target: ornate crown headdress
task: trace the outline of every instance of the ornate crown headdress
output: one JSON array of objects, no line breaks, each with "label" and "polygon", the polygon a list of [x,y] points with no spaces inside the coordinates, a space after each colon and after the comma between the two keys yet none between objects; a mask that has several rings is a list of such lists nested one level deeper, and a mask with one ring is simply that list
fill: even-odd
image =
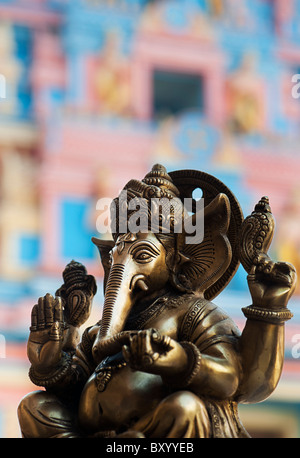
[{"label": "ornate crown headdress", "polygon": [[176,225],[182,221],[184,214],[184,209],[179,190],[175,186],[170,176],[162,165],[156,164],[148,174],[140,181],[135,179],[131,180],[127,183],[118,197],[113,202],[111,209],[111,225],[113,238],[116,240],[120,233],[130,231],[128,224],[130,217],[138,212],[140,216],[145,222],[143,228],[144,232],[149,230],[158,233],[162,233],[173,232]]},{"label": "ornate crown headdress", "polygon": [[[156,164],[148,174],[141,181],[133,179],[127,183],[118,197],[113,201],[112,212],[112,233],[115,242],[107,242],[93,237],[93,242],[98,246],[105,272],[105,282],[108,275],[109,267],[107,260],[107,254],[116,241],[119,235],[126,232],[118,230],[122,224],[122,217],[128,218],[137,211],[136,208],[131,209],[131,203],[136,199],[142,199],[141,210],[146,216],[148,230],[154,229],[151,225],[155,211],[160,216],[159,223],[156,229],[155,234],[164,245],[173,242],[172,249],[167,250],[167,260],[180,258],[185,261],[177,264],[177,268],[173,272],[173,282],[175,286],[183,291],[193,291],[202,293],[208,299],[212,299],[227,285],[234,275],[239,265],[238,244],[238,235],[243,219],[243,215],[237,200],[230,190],[218,179],[203,172],[192,170],[182,170],[168,173],[162,165]],[[202,190],[204,201],[204,233],[203,240],[199,243],[185,243],[185,232],[175,233],[173,229],[178,221],[186,216],[184,204],[184,199],[189,198],[194,202],[191,218],[197,218],[196,203],[193,199],[193,191],[198,188]],[[155,205],[155,199],[168,206],[166,210]]]}]

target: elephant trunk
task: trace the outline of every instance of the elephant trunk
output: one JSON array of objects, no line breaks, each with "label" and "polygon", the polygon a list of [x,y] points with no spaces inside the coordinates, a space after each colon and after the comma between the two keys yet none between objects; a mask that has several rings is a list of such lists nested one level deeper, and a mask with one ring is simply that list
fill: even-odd
[{"label": "elephant trunk", "polygon": [[97,337],[93,346],[93,356],[97,363],[101,362],[105,357],[116,354],[122,350],[122,346],[128,344],[129,338],[133,331],[121,331],[121,332],[109,337],[102,338],[97,336]]},{"label": "elephant trunk", "polygon": [[129,336],[129,331],[122,331],[132,306],[130,291],[131,276],[125,270],[125,266],[122,264],[114,264],[111,269],[105,291],[105,298],[101,325],[100,330],[94,344],[93,349],[94,356],[97,360],[101,360],[102,358],[116,353],[121,350],[122,346],[128,342]]},{"label": "elephant trunk", "polygon": [[122,287],[124,280],[124,272],[125,268],[123,264],[115,264],[112,268],[108,279],[105,291],[105,299],[104,303],[101,327],[101,339],[117,333],[122,329],[123,324],[122,316],[124,314],[123,310],[128,294],[124,295],[124,286]]}]

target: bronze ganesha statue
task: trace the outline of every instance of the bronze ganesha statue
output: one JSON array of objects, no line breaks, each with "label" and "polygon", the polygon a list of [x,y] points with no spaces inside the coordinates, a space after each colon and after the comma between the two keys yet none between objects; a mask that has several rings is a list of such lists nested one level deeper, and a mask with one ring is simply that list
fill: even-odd
[{"label": "bronze ganesha statue", "polygon": [[[63,272],[64,283],[54,296],[47,294],[33,307],[28,349],[28,355],[31,365],[29,377],[41,390],[28,394],[21,401],[17,412],[23,437],[132,437],[169,438],[249,437],[238,416],[238,404],[261,402],[273,392],[280,378],[284,354],[284,322],[293,316],[286,306],[295,288],[296,271],[290,264],[272,261],[267,254],[274,230],[274,222],[267,198],[263,198],[249,217],[244,219],[237,199],[221,181],[203,172],[188,170],[167,173],[163,166],[156,164],[143,180],[131,180],[125,187],[122,194],[112,202],[112,241],[93,239],[99,250],[104,270],[104,302],[102,319],[92,327],[80,329],[89,317],[93,298],[96,292],[96,283],[81,264],[72,261]],[[247,320],[241,333],[228,315],[211,301],[234,277],[240,261],[248,273],[248,284],[253,304],[242,309]],[[186,218],[184,199],[191,199],[193,209],[189,214],[191,228],[199,216],[204,221],[202,237],[187,240],[186,230],[176,231],[177,223]],[[204,207],[197,211],[197,202],[191,198],[195,188],[203,189]],[[132,216],[143,220],[147,227],[135,231],[126,224]],[[131,205],[135,199],[142,199],[139,209]],[[158,215],[155,228],[151,224],[154,214]]]}]

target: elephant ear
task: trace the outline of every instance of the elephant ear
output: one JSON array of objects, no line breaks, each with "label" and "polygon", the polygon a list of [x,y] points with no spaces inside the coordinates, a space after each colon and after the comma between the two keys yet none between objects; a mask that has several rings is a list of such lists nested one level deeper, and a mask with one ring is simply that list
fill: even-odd
[{"label": "elephant ear", "polygon": [[203,211],[196,213],[191,216],[193,227],[196,227],[196,219],[204,218],[202,243],[186,243],[181,250],[181,253],[188,262],[184,262],[180,272],[180,282],[191,290],[202,294],[207,298],[207,293],[217,282],[227,270],[232,260],[232,251],[230,242],[227,235],[229,226],[231,209],[228,197],[224,194],[220,193],[217,197],[206,206]]},{"label": "elephant ear", "polygon": [[99,251],[102,265],[104,270],[104,280],[103,284],[104,290],[104,295],[105,293],[106,285],[108,278],[110,270],[110,252],[112,248],[113,248],[115,244],[114,241],[110,240],[105,240],[99,239],[95,237],[92,237],[92,241],[97,247]]},{"label": "elephant ear", "polygon": [[[239,255],[239,235],[241,226],[244,220],[243,214],[237,199],[227,186],[217,178],[204,172],[193,170],[181,170],[168,173],[179,191],[181,200],[186,198],[193,199],[194,190],[201,190],[204,201],[204,238],[199,243],[182,245],[179,249],[184,259],[190,258],[179,266],[180,270],[177,275],[177,280],[188,289],[202,293],[207,300],[211,300],[219,294],[233,278],[240,264]],[[193,218],[197,217],[196,211],[197,207],[194,200]]]}]

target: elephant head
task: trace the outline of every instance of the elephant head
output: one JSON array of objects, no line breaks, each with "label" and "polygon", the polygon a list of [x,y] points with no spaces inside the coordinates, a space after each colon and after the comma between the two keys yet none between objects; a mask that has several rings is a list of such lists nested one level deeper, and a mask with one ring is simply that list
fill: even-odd
[{"label": "elephant head", "polygon": [[123,332],[126,321],[133,308],[153,301],[172,287],[171,278],[170,254],[156,235],[151,232],[144,233],[140,232],[134,234],[129,232],[118,237],[115,243],[93,239],[100,251],[102,262],[106,266],[105,271],[109,266],[109,273],[106,273],[104,283],[104,304],[100,330],[94,345],[94,355],[97,359],[115,352],[120,349],[121,343],[126,341],[129,332]]},{"label": "elephant head", "polygon": [[169,272],[166,263],[166,250],[155,236],[152,232],[147,233],[139,233],[135,234],[129,233],[119,236],[114,246],[110,251],[110,271],[107,282],[105,286],[105,299],[102,319],[101,334],[102,337],[111,336],[116,334],[121,331],[132,308],[135,306],[136,302],[146,296],[148,297],[164,288],[169,278]]},{"label": "elephant head", "polygon": [[[179,294],[195,292],[204,296],[229,267],[232,257],[231,244],[227,236],[230,219],[230,199],[223,193],[218,193],[206,206],[202,215],[205,219],[204,239],[194,244],[185,245],[185,232],[174,233],[175,222],[183,218],[184,210],[180,193],[162,166],[155,166],[152,170],[142,181],[132,180],[124,187],[128,192],[126,204],[128,209],[130,200],[139,197],[145,198],[147,203],[145,209],[147,222],[153,221],[151,213],[154,207],[150,205],[152,197],[166,197],[172,204],[171,211],[159,220],[158,231],[153,231],[150,225],[142,231],[134,232],[128,230],[122,233],[112,231],[114,241],[107,241],[96,238],[91,239],[98,247],[104,269],[104,302],[101,326],[93,348],[94,355],[97,360],[120,351],[123,344],[127,342],[129,331],[123,331],[131,310],[144,304],[149,304],[166,292],[175,289]],[[163,230],[167,219],[170,231]],[[118,197],[115,202],[119,211],[120,201]],[[113,214],[115,218],[120,218],[120,211]],[[198,215],[194,214],[189,217],[194,218]],[[120,227],[117,220],[115,227]],[[223,280],[222,287],[226,284]],[[218,250],[218,256],[214,255]]]}]

